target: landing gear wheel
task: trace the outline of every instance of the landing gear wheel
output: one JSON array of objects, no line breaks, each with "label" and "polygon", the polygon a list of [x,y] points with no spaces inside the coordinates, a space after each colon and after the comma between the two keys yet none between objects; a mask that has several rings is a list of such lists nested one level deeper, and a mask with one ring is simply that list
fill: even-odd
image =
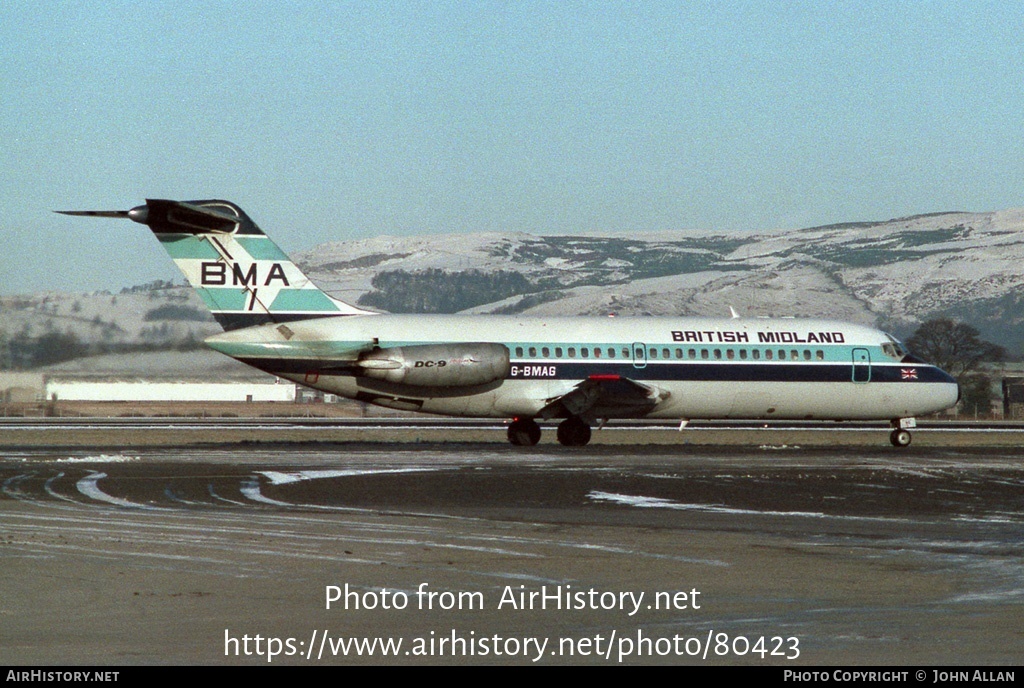
[{"label": "landing gear wheel", "polygon": [[518,419],[512,422],[508,428],[508,438],[511,444],[518,446],[534,446],[539,442],[541,435],[541,430],[539,426],[533,419],[528,418],[526,419]]},{"label": "landing gear wheel", "polygon": [[569,446],[584,446],[591,440],[591,428],[587,423],[576,417],[570,417],[558,425],[557,432],[557,439],[562,445]]},{"label": "landing gear wheel", "polygon": [[911,434],[908,430],[902,429],[894,429],[890,435],[890,442],[897,447],[905,447],[910,445],[912,439]]}]

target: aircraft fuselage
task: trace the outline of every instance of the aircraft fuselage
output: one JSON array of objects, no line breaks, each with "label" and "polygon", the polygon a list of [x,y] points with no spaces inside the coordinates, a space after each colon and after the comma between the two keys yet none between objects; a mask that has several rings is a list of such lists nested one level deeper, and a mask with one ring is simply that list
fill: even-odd
[{"label": "aircraft fuselage", "polygon": [[[552,400],[568,395],[583,380],[627,380],[649,388],[650,404],[594,405],[583,414],[588,417],[842,419],[895,419],[934,413],[957,403],[957,383],[940,369],[895,352],[892,339],[878,330],[836,321],[803,319],[655,317],[565,317],[373,315],[324,318],[252,327],[219,334],[206,340],[213,348],[263,370],[327,392],[380,405],[439,414],[486,417],[544,416]],[[440,375],[428,385],[381,379],[357,361],[377,351],[407,350],[414,356],[396,362],[413,374],[451,366],[445,355],[459,356],[477,343],[499,345],[508,350],[508,361],[499,374],[470,385],[447,385]]]}]

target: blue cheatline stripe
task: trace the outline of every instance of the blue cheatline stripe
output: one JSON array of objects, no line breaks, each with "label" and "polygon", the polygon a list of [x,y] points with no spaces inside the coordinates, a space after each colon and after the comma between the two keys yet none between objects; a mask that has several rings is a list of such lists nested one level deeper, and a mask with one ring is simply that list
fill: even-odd
[{"label": "blue cheatline stripe", "polygon": [[[512,369],[548,369],[545,373],[509,375],[508,380],[583,380],[592,375],[616,375],[636,381],[656,383],[660,381],[671,382],[818,382],[825,383],[852,382],[853,364],[743,364],[689,363],[652,365],[639,369],[627,363],[577,364],[542,364],[513,362]],[[236,357],[248,364],[261,369],[282,374],[318,371],[322,374],[352,375],[357,371],[351,367],[352,360],[338,360],[334,361],[311,357],[283,358],[248,356],[236,352]],[[915,364],[917,379],[903,380],[901,369],[907,366],[872,366],[871,383],[954,383],[953,379],[935,367]]]},{"label": "blue cheatline stripe", "polygon": [[[302,313],[276,312],[272,315],[262,312],[242,312],[214,311],[213,315],[217,322],[227,331],[260,325],[270,322],[281,323],[296,322],[306,320],[330,317],[346,317],[345,313]],[[339,350],[334,346],[335,351]]]},{"label": "blue cheatline stripe", "polygon": [[282,322],[278,317],[272,320],[269,314],[263,312],[241,313],[231,313],[216,311],[212,315],[225,331],[229,331],[251,327],[273,322]]},{"label": "blue cheatline stripe", "polygon": [[[530,361],[524,362],[512,361],[512,369],[521,371],[509,379],[584,379],[593,374],[612,374],[635,380],[769,382],[851,382],[853,373],[852,363],[784,363],[780,362],[752,363],[684,362],[660,363],[648,360],[646,367],[638,368],[628,361],[613,363],[559,363]],[[919,365],[871,365],[871,382],[953,382],[952,378],[933,366]],[[914,369],[917,379],[904,379],[904,369]]]}]

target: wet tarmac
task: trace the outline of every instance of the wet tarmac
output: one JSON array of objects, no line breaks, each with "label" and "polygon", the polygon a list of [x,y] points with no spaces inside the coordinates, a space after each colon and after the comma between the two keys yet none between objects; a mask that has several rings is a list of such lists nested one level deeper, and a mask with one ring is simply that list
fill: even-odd
[{"label": "wet tarmac", "polygon": [[619,664],[898,665],[1017,664],[1024,644],[1024,449],[839,448],[606,445],[573,450],[547,445],[527,450],[491,444],[347,444],[74,450],[4,449],[0,464],[0,662],[8,664],[396,664]]}]

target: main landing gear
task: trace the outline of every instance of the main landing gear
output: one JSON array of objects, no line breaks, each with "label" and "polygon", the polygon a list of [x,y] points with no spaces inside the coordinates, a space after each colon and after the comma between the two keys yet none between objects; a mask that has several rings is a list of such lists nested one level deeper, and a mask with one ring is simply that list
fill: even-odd
[{"label": "main landing gear", "polygon": [[511,444],[518,446],[531,446],[535,445],[539,442],[541,435],[541,430],[538,424],[531,418],[517,418],[508,426],[508,438]]},{"label": "main landing gear", "polygon": [[[556,435],[559,442],[565,446],[584,446],[589,443],[592,435],[591,427],[583,420],[575,416],[571,416],[559,424]],[[517,418],[508,426],[508,438],[511,444],[518,446],[533,446],[539,442],[541,435],[541,430],[538,424],[532,418]]]},{"label": "main landing gear", "polygon": [[585,446],[590,441],[592,433],[589,425],[578,417],[571,416],[558,425],[557,431],[557,438],[560,443],[565,446]]}]

